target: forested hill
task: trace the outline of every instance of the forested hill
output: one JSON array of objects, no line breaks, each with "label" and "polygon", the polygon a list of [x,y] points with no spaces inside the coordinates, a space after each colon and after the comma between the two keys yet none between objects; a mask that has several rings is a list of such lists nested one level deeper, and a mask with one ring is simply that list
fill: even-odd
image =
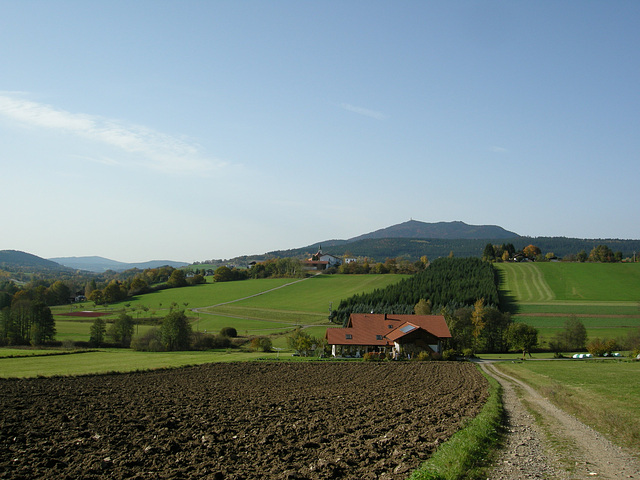
[{"label": "forested hill", "polygon": [[12,270],[15,268],[31,268],[49,270],[66,270],[65,267],[55,262],[25,252],[13,250],[0,250],[0,268]]},{"label": "forested hill", "polygon": [[135,268],[143,270],[145,269],[169,266],[176,268],[180,268],[188,265],[188,263],[165,260],[154,260],[145,262],[131,263],[120,262],[97,256],[86,256],[84,257],[62,257],[52,258],[51,260],[71,268],[76,269],[99,273],[109,270],[119,272]]},{"label": "forested hill", "polygon": [[540,248],[543,254],[552,253],[559,257],[565,257],[569,255],[577,255],[580,251],[584,251],[588,254],[593,248],[599,245],[606,245],[614,252],[621,251],[624,258],[633,257],[634,252],[640,253],[640,240],[598,239],[582,239],[559,237],[515,237],[513,238],[466,239],[385,238],[381,239],[367,239],[350,242],[344,241],[323,242],[297,249],[276,251],[267,253],[266,257],[304,257],[316,252],[321,245],[324,252],[337,256],[367,257],[376,261],[383,261],[387,258],[397,258],[401,257],[416,261],[425,254],[430,260],[448,256],[452,253],[456,257],[482,257],[485,246],[489,243],[497,245],[512,243],[517,251],[531,244]]},{"label": "forested hill", "polygon": [[511,239],[520,236],[517,234],[506,230],[501,227],[492,225],[469,225],[460,221],[429,223],[413,220],[381,229],[349,239],[349,243],[361,240],[370,239],[398,238],[429,239]]}]

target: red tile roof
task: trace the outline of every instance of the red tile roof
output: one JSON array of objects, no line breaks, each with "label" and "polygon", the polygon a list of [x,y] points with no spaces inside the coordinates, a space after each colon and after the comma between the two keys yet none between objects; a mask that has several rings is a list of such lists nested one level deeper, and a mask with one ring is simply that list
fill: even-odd
[{"label": "red tile roof", "polygon": [[351,314],[347,326],[343,328],[331,328],[327,329],[326,337],[329,344],[334,345],[355,345],[388,346],[392,345],[394,341],[419,328],[428,332],[439,339],[452,338],[443,315],[405,315],[383,314]]}]

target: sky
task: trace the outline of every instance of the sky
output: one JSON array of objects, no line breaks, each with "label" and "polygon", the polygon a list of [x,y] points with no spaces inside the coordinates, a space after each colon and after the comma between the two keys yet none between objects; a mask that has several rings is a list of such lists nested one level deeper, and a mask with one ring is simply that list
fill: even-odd
[{"label": "sky", "polygon": [[155,260],[202,261],[301,247],[330,239],[346,239],[413,219],[426,222],[461,221],[473,225],[497,225],[521,235],[639,239],[640,128],[640,1],[412,1],[342,0],[314,1],[76,0],[0,0],[0,249],[21,250],[44,258],[97,255],[124,262]]}]

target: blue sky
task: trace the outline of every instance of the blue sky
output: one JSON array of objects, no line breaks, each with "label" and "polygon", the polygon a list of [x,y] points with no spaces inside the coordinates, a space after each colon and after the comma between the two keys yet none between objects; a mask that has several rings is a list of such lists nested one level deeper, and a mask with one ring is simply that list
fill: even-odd
[{"label": "blue sky", "polygon": [[638,178],[640,90],[640,2],[570,1],[269,1],[0,1],[0,162],[1,172],[0,249],[17,249],[44,257],[98,255],[122,261],[161,259],[197,261],[300,247],[331,238],[348,238],[409,220],[499,225],[522,235],[592,238],[640,238]]}]

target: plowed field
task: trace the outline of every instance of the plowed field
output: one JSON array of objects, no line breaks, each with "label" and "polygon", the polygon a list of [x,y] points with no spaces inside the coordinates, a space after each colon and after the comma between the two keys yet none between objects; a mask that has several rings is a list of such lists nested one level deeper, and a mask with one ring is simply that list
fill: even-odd
[{"label": "plowed field", "polygon": [[477,414],[487,396],[488,384],[472,364],[443,362],[327,363],[277,363],[214,364],[171,370],[100,376],[0,380],[0,476],[4,479],[54,478],[59,479],[97,478],[192,479],[402,479],[431,454],[437,445],[451,436],[464,420]]}]

